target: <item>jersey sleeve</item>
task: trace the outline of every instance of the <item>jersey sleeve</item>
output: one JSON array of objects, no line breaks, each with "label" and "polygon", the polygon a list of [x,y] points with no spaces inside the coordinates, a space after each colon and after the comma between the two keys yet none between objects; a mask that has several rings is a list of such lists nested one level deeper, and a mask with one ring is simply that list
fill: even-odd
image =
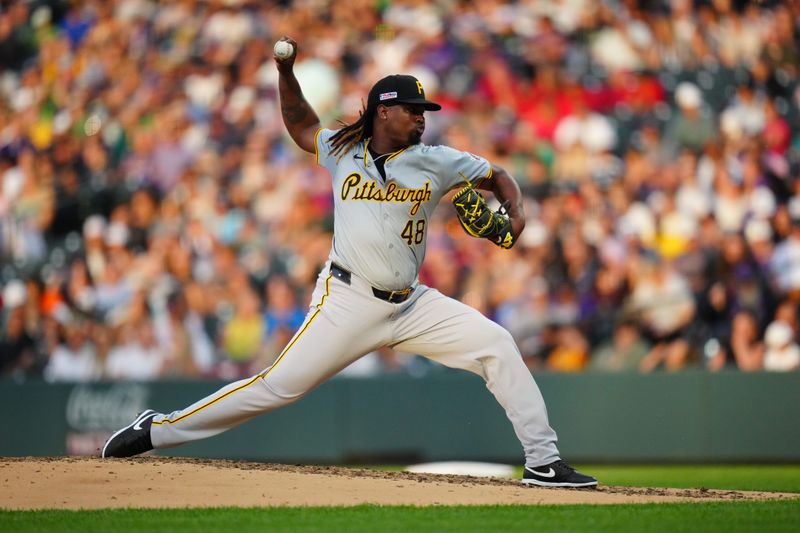
[{"label": "jersey sleeve", "polygon": [[465,185],[467,181],[474,187],[479,185],[485,180],[492,178],[492,167],[489,161],[484,158],[468,152],[461,151],[448,147],[441,147],[437,159],[440,165],[439,174],[443,179],[442,187],[446,190]]},{"label": "jersey sleeve", "polygon": [[316,159],[317,164],[326,168],[330,168],[335,158],[330,155],[330,147],[329,140],[337,131],[325,128],[321,128],[316,131],[314,139]]}]

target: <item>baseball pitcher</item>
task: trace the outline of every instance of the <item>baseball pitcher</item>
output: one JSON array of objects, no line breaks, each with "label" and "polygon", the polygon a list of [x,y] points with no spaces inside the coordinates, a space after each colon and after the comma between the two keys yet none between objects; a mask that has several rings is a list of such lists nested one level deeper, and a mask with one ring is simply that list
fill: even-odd
[{"label": "baseball pitcher", "polygon": [[[216,435],[258,415],[296,401],[363,355],[383,346],[424,356],[449,367],[464,369],[479,375],[507,414],[526,455],[523,483],[555,487],[593,487],[598,481],[573,469],[561,460],[541,394],[509,332],[474,309],[418,282],[418,274],[425,255],[427,234],[432,213],[443,194],[460,187],[453,200],[460,223],[470,235],[486,239],[503,248],[511,248],[525,226],[520,188],[507,172],[483,158],[445,146],[427,146],[420,141],[425,129],[425,112],[442,108],[426,98],[422,83],[410,75],[390,75],[378,81],[370,90],[365,108],[356,122],[336,130],[321,128],[316,112],[310,107],[293,72],[297,44],[285,36],[276,51],[282,118],[293,141],[330,172],[335,203],[334,234],[329,258],[319,275],[305,321],[271,366],[251,378],[235,382],[181,410],[163,414],[149,410],[110,437],[102,451],[102,457],[127,457]],[[503,204],[503,209],[492,213],[476,188],[491,191]]]}]

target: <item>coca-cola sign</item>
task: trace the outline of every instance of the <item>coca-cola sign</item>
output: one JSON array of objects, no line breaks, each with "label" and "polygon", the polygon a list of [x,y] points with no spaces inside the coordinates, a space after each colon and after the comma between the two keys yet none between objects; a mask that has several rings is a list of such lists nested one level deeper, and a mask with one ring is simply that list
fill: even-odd
[{"label": "coca-cola sign", "polygon": [[128,383],[126,384],[116,384],[109,387],[103,387],[87,385],[77,385],[71,392],[66,404],[66,418],[69,428],[75,431],[112,430],[126,425],[145,409],[148,403],[149,389],[146,385]]}]

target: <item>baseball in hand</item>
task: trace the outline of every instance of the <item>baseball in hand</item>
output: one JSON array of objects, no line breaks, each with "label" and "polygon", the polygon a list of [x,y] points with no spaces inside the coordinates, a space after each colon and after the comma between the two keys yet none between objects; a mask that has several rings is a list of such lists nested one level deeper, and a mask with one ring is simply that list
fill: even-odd
[{"label": "baseball in hand", "polygon": [[292,44],[286,41],[281,40],[276,42],[274,46],[274,52],[275,56],[281,59],[285,59],[291,56],[294,52],[294,48]]}]

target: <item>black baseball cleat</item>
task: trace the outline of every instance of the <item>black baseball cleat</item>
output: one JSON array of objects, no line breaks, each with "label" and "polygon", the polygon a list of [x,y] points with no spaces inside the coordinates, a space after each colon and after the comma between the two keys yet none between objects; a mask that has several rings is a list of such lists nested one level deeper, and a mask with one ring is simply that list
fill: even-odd
[{"label": "black baseball cleat", "polygon": [[547,465],[532,468],[525,466],[522,483],[527,484],[545,487],[596,487],[598,483],[596,479],[590,476],[578,472],[563,461],[559,460]]},{"label": "black baseball cleat", "polygon": [[153,417],[160,413],[148,409],[138,415],[136,419],[130,424],[114,433],[105,444],[100,455],[104,458],[113,457],[121,458],[134,456],[152,450],[153,448],[150,436],[150,431]]}]

